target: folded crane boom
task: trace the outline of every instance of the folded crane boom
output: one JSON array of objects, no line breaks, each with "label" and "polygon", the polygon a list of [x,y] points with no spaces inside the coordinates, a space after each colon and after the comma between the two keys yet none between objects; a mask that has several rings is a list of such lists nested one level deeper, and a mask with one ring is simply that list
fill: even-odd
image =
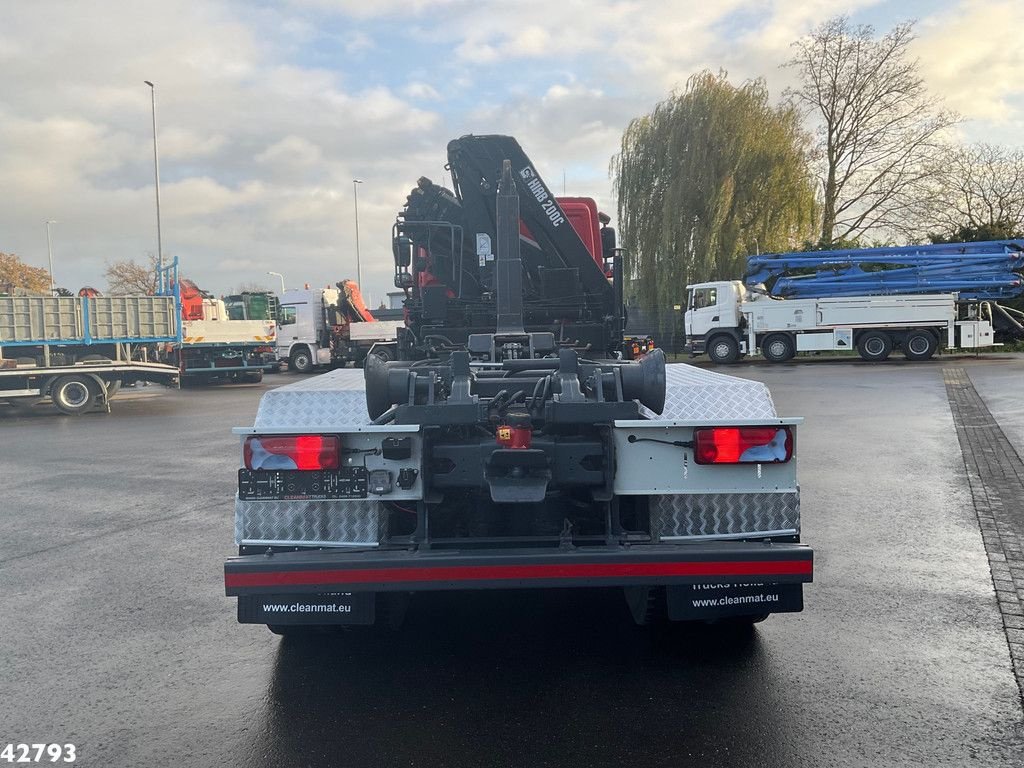
[{"label": "folded crane boom", "polygon": [[748,257],[744,284],[751,289],[766,284],[771,295],[781,298],[800,298],[957,293],[961,300],[1014,298],[1024,292],[1024,283],[1019,272],[1024,269],[1024,240],[999,241],[824,251],[763,254]]}]

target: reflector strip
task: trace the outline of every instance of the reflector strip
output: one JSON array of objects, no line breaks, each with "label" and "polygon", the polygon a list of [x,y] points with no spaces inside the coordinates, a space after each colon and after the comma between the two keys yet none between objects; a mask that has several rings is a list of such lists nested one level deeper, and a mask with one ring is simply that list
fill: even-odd
[{"label": "reflector strip", "polygon": [[677,562],[647,563],[584,563],[509,565],[484,565],[318,570],[270,571],[225,573],[225,587],[238,588],[313,585],[330,586],[373,583],[414,583],[418,582],[604,578],[667,577],[702,577],[803,575],[810,576],[813,572],[813,562],[809,560]]}]

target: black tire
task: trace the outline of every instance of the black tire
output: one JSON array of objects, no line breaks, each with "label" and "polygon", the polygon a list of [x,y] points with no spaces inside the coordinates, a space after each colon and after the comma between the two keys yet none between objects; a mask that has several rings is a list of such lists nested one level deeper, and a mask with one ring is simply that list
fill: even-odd
[{"label": "black tire", "polygon": [[770,335],[763,340],[761,344],[761,350],[764,357],[767,361],[775,363],[783,363],[789,361],[794,357],[796,352],[794,338],[788,334],[778,333]]},{"label": "black tire", "polygon": [[395,359],[394,351],[389,348],[383,347],[373,351],[372,354],[373,354],[384,362],[389,362]]},{"label": "black tire", "polygon": [[98,389],[94,381],[87,377],[79,375],[66,375],[58,378],[50,388],[50,394],[55,408],[68,415],[80,415],[90,410],[95,406],[98,394]]},{"label": "black tire", "polygon": [[262,370],[244,373],[242,379],[245,383],[261,383],[263,379],[264,373]]},{"label": "black tire", "polygon": [[707,353],[711,361],[716,364],[730,364],[736,362],[739,357],[739,345],[736,339],[729,335],[721,334],[713,337],[708,343],[707,348]]},{"label": "black tire", "polygon": [[121,388],[122,384],[121,380],[111,380],[106,383],[106,399],[108,402],[115,397]]},{"label": "black tire", "polygon": [[859,340],[857,346],[858,352],[862,359],[872,362],[878,362],[886,360],[891,354],[893,347],[892,338],[886,333],[878,331],[871,331],[862,335]]},{"label": "black tire", "polygon": [[308,347],[301,346],[292,352],[289,362],[289,367],[295,372],[304,374],[312,371],[314,366],[312,357]]},{"label": "black tire", "polygon": [[912,361],[924,361],[930,359],[936,352],[938,345],[938,341],[934,334],[926,330],[909,332],[905,338],[902,345],[905,358]]}]

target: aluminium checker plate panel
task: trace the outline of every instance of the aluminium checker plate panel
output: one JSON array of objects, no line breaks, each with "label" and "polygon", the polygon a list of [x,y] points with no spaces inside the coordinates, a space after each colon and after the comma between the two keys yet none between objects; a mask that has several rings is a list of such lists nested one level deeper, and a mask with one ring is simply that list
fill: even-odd
[{"label": "aluminium checker plate panel", "polygon": [[237,545],[375,546],[387,536],[387,510],[382,502],[375,500],[332,500],[244,501],[236,499],[235,540]]},{"label": "aluminium checker plate panel", "polygon": [[[387,508],[378,499],[290,500],[242,500],[235,498],[235,544],[315,546],[376,546],[387,537]],[[372,429],[366,407],[363,371],[359,369],[338,369],[268,391],[262,397],[252,429],[235,430],[242,435],[265,430],[269,433],[316,431],[361,432]],[[368,446],[374,436],[361,434],[352,438]],[[421,485],[418,479],[414,493],[401,495],[416,496]],[[392,435],[396,431],[393,426],[388,432]],[[413,457],[418,461],[418,449]]]},{"label": "aluminium checker plate panel", "polygon": [[650,497],[651,534],[656,540],[665,541],[676,539],[722,538],[727,537],[744,538],[774,535],[798,535],[800,527],[799,490],[779,492],[658,495]]},{"label": "aluminium checker plate panel", "polygon": [[661,414],[657,414],[641,405],[641,413],[648,419],[659,420],[686,421],[690,420],[707,421],[711,420],[770,419],[778,416],[769,390],[764,384],[710,371],[687,364],[671,364],[666,366],[666,393],[665,406]]},{"label": "aluminium checker plate panel", "polygon": [[368,425],[370,421],[366,407],[364,378],[362,369],[337,369],[327,373],[307,378],[295,383],[268,391],[262,396],[254,424],[255,429],[282,428],[298,431],[332,429],[354,429]]}]

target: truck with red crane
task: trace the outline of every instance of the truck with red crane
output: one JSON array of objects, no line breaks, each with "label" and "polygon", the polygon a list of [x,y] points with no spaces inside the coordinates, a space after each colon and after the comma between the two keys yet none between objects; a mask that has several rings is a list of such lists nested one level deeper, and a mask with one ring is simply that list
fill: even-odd
[{"label": "truck with red crane", "polygon": [[751,625],[772,614],[803,610],[803,585],[813,580],[813,552],[801,539],[796,460],[800,419],[778,416],[765,385],[683,365],[668,365],[660,348],[628,361],[624,356],[621,254],[613,231],[588,202],[590,244],[514,138],[469,135],[448,143],[453,190],[420,178],[393,227],[395,284],[406,292],[406,323],[398,331],[395,361],[369,356],[363,371],[339,369],[264,393],[253,425],[235,429],[240,441],[235,504],[235,553],[223,566],[226,594],[237,599],[237,618],[288,635],[340,625],[400,624],[409,600],[426,591],[618,587],[636,622],[693,621]]}]

